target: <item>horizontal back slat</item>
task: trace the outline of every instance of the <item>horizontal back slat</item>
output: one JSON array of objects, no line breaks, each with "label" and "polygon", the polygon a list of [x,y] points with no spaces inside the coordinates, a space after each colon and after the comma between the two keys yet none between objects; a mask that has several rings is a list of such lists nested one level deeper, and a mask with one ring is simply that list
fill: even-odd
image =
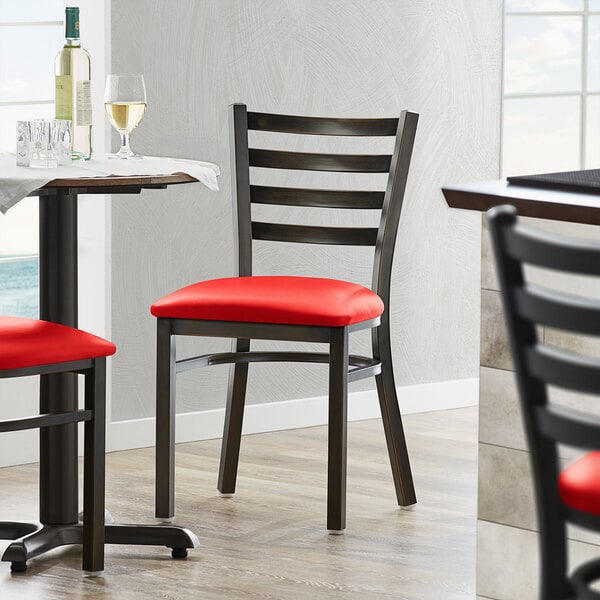
[{"label": "horizontal back slat", "polygon": [[530,264],[545,268],[577,274],[600,275],[600,242],[570,238],[566,238],[518,224],[514,227],[505,229],[505,252],[512,258]]},{"label": "horizontal back slat", "polygon": [[556,348],[538,344],[527,349],[525,354],[528,370],[534,377],[550,385],[590,394],[600,394],[600,360],[578,356]]},{"label": "horizontal back slat", "polygon": [[348,155],[313,153],[293,152],[273,150],[258,149],[250,148],[249,153],[249,165],[253,167],[260,167],[281,169],[325,171],[363,173],[388,173],[391,162],[391,155]]},{"label": "horizontal back slat", "polygon": [[560,443],[581,448],[594,449],[600,449],[600,437],[598,433],[600,425],[600,419],[595,415],[585,413],[570,408],[557,405],[546,405],[537,407],[535,414],[539,429],[543,435]]},{"label": "horizontal back slat", "polygon": [[300,134],[343,136],[395,136],[398,124],[398,118],[364,119],[311,117],[248,112],[248,129],[254,130]]},{"label": "horizontal back slat", "polygon": [[545,289],[528,283],[525,288],[517,288],[514,292],[516,311],[519,316],[535,323],[573,332],[583,334],[600,336],[600,302],[592,299],[574,296]]},{"label": "horizontal back slat", "polygon": [[372,246],[376,244],[378,229],[374,228],[348,228],[326,227],[252,222],[252,238],[258,240],[337,245]]},{"label": "horizontal back slat", "polygon": [[354,191],[290,188],[250,185],[251,202],[259,204],[316,207],[327,208],[372,209],[382,209],[385,192],[375,191]]}]

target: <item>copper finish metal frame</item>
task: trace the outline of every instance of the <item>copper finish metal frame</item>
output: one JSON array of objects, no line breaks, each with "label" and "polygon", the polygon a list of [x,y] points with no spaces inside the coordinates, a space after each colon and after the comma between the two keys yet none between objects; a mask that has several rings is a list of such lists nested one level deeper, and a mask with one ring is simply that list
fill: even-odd
[{"label": "copper finish metal frame", "polygon": [[[321,362],[329,364],[328,476],[327,530],[340,533],[346,526],[347,383],[363,377],[375,376],[397,499],[402,507],[417,503],[394,379],[391,353],[389,312],[392,260],[418,119],[417,113],[404,111],[398,119],[333,119],[248,112],[244,104],[230,106],[230,123],[232,158],[232,190],[237,248],[237,275],[252,275],[252,240],[375,246],[372,289],[383,299],[386,309],[380,318],[346,327],[322,327],[280,324],[158,318],[157,326],[156,517],[171,520],[175,510],[174,484],[175,422],[175,381],[177,372],[205,365],[231,363],[218,485],[219,491],[226,496],[235,491],[249,362],[270,361]],[[248,129],[310,135],[395,136],[396,144],[392,155],[342,155],[290,152],[248,148]],[[250,167],[348,172],[389,173],[386,192],[305,189],[250,185]],[[276,224],[251,221],[252,203],[329,208],[375,209],[382,211],[379,228],[342,228]],[[179,335],[232,337],[232,352],[203,356],[177,361],[175,339]],[[250,352],[250,339],[320,342],[329,344],[329,353]],[[371,329],[373,357],[349,356],[348,344],[349,334],[359,329]]]}]

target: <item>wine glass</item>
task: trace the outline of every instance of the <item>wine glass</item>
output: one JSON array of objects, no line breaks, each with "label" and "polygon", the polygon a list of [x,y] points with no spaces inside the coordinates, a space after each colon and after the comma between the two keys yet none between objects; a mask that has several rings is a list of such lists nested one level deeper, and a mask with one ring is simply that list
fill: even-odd
[{"label": "wine glass", "polygon": [[105,112],[111,124],[119,133],[121,140],[121,147],[117,153],[108,158],[125,159],[141,159],[142,156],[134,154],[129,145],[129,137],[131,132],[140,122],[146,110],[146,93],[143,75],[112,75],[107,75],[104,98]]}]

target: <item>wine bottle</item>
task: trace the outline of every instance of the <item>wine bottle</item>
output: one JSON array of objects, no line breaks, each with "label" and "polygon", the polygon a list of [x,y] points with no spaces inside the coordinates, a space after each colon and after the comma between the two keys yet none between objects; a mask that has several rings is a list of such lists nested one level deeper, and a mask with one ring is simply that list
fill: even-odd
[{"label": "wine bottle", "polygon": [[91,78],[90,55],[80,46],[79,15],[79,7],[67,7],[65,23],[65,44],[63,48],[58,54],[55,61],[55,114],[57,119],[66,119],[72,121],[72,159],[90,160],[92,151],[91,144],[92,111],[91,92]]}]

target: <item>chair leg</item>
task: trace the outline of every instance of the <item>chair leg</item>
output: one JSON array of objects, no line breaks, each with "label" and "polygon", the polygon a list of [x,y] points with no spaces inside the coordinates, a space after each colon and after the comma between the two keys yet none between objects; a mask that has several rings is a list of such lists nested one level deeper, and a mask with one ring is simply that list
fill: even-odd
[{"label": "chair leg", "polygon": [[175,337],[171,332],[171,324],[169,320],[158,318],[157,323],[157,357],[156,380],[156,467],[155,490],[155,515],[157,519],[168,522],[172,521],[174,516],[175,442],[175,416],[176,346]]},{"label": "chair leg", "polygon": [[537,440],[531,444],[532,463],[541,465],[539,471],[534,473],[534,482],[536,489],[539,535],[540,565],[540,592],[539,599],[544,600],[568,600],[577,596],[571,588],[567,578],[568,568],[567,551],[566,524],[563,516],[563,506],[559,496],[556,483],[559,473],[558,457],[554,442],[537,435]]},{"label": "chair leg", "polygon": [[83,526],[83,570],[93,574],[99,574],[104,568],[104,554],[105,532],[104,522],[105,502],[105,426],[106,412],[105,408],[106,400],[106,358],[98,358],[94,360],[95,366],[85,376],[85,409],[93,411],[93,418],[85,422],[84,429],[84,503]]},{"label": "chair leg", "polygon": [[329,406],[328,429],[328,475],[327,508],[327,528],[330,533],[339,534],[343,532],[346,526],[346,476],[347,454],[347,405],[348,383],[348,356],[349,352],[348,331],[347,327],[331,328],[329,371]]},{"label": "chair leg", "polygon": [[540,521],[539,545],[540,553],[540,600],[568,600],[575,597],[567,580],[566,533],[566,525],[557,514],[549,517],[550,520],[554,521],[551,525],[548,521],[544,523],[542,517]]},{"label": "chair leg", "polygon": [[399,408],[394,377],[391,350],[389,323],[384,314],[380,327],[372,329],[373,357],[380,360],[382,365],[382,373],[376,376],[376,382],[386,440],[396,492],[397,501],[400,506],[409,506],[416,503],[416,497],[402,421]]},{"label": "chair leg", "polygon": [[[230,371],[227,396],[225,420],[218,480],[218,489],[222,496],[229,496],[235,493],[244,410],[248,375],[248,363],[231,365]],[[250,339],[237,339],[232,341],[232,352],[248,352],[250,348]]]}]

